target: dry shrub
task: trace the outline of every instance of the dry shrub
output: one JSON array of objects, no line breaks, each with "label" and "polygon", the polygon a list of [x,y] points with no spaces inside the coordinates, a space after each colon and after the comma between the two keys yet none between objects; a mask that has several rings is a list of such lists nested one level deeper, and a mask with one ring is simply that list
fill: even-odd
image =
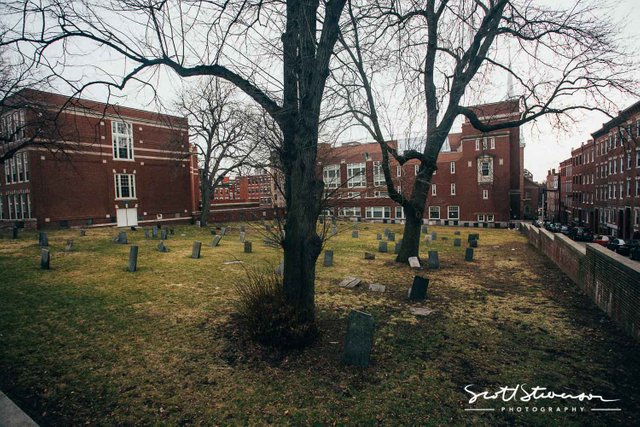
[{"label": "dry shrub", "polygon": [[235,283],[237,297],[235,304],[242,323],[251,338],[262,345],[284,349],[302,348],[310,344],[317,337],[317,329],[314,323],[303,322],[297,310],[287,302],[284,292],[282,278],[273,272],[273,269],[253,270],[247,269],[245,278]]}]

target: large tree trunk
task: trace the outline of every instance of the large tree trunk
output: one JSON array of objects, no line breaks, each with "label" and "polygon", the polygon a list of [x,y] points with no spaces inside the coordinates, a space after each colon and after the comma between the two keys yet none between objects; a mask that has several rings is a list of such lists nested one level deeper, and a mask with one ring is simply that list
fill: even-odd
[{"label": "large tree trunk", "polygon": [[406,219],[402,239],[402,244],[399,253],[396,258],[396,262],[400,262],[407,263],[409,257],[419,257],[419,251],[421,232],[421,227],[423,223],[424,211],[431,180],[433,170],[423,170],[421,168],[415,182],[411,201],[404,206]]},{"label": "large tree trunk", "polygon": [[200,226],[205,227],[207,226],[210,209],[211,198],[210,195],[211,194],[207,185],[203,185],[201,188],[201,203]]},{"label": "large tree trunk", "polygon": [[297,151],[297,155],[292,156],[285,174],[285,186],[288,199],[286,217],[284,247],[284,289],[288,302],[298,310],[300,322],[314,322],[315,275],[316,261],[321,252],[322,242],[316,231],[316,224],[319,212],[319,207],[323,184],[317,177],[315,172],[316,155],[315,151],[308,148],[318,141],[313,137],[313,132],[309,132],[312,136],[306,135],[298,138],[290,147]]}]

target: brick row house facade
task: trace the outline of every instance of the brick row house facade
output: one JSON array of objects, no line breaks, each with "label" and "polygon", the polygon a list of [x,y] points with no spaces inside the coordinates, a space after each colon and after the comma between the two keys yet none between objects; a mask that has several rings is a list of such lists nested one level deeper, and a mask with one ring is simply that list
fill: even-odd
[{"label": "brick row house facade", "polygon": [[592,134],[592,139],[572,151],[572,156],[560,164],[571,165],[566,169],[567,179],[571,182],[566,195],[571,204],[560,206],[560,218],[563,223],[587,226],[596,232],[626,238],[640,235],[640,101],[623,111]]},{"label": "brick row house facade", "polygon": [[[450,134],[437,159],[437,170],[433,176],[425,213],[425,222],[447,224],[469,224],[489,226],[499,225],[504,226],[511,220],[523,218],[525,209],[537,212],[538,194],[536,190],[534,206],[525,199],[524,154],[524,145],[518,128],[482,133],[465,120],[460,133]],[[403,208],[389,199],[381,165],[381,149],[377,143],[348,143],[338,147],[322,146],[319,155],[319,166],[322,171],[327,199],[325,213],[353,219],[390,220],[404,220]],[[495,123],[516,118],[520,115],[517,101],[507,101],[473,107],[482,120]],[[390,165],[395,187],[408,196],[418,169],[418,161],[411,161],[401,166],[392,159]],[[393,141],[389,144],[397,147],[399,142]]]},{"label": "brick row house facade", "polygon": [[[196,155],[188,140],[188,124],[185,118],[158,114],[131,108],[117,106],[33,90],[27,90],[20,93],[23,98],[38,104],[42,114],[55,116],[56,140],[39,141],[22,149],[3,165],[0,181],[0,222],[7,224],[22,223],[28,227],[116,224],[120,226],[131,226],[146,221],[177,221],[190,219],[198,206],[194,190],[197,186],[198,172]],[[28,110],[11,113],[15,120],[31,123],[38,118],[29,117],[33,112]],[[30,130],[28,126],[16,138],[28,138]],[[1,125],[7,132],[8,121],[4,116]]]}]

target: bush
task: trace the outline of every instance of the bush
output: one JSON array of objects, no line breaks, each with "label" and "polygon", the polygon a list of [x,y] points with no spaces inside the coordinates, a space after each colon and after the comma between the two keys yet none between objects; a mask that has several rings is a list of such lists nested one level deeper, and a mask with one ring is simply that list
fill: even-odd
[{"label": "bush", "polygon": [[236,283],[235,286],[238,297],[235,303],[242,322],[251,338],[263,345],[284,349],[301,348],[311,343],[317,337],[317,329],[314,323],[300,321],[300,316],[296,309],[287,302],[283,289],[282,278],[270,270],[246,270],[246,278]]}]

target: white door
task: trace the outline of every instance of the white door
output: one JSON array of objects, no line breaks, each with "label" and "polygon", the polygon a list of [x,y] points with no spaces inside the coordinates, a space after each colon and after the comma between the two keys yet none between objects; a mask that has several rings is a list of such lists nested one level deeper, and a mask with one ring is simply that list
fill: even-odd
[{"label": "white door", "polygon": [[125,208],[121,209],[117,209],[117,227],[129,227],[138,225],[137,216],[137,208]]}]

